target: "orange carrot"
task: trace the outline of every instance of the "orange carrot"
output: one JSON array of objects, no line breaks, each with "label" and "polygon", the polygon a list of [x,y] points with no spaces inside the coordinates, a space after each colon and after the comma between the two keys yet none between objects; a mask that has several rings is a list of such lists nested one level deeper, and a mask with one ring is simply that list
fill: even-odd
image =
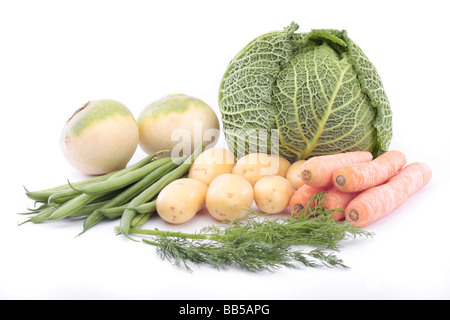
[{"label": "orange carrot", "polygon": [[345,218],[351,224],[358,227],[365,227],[385,216],[389,214],[401,205],[413,194],[422,188],[430,181],[432,174],[431,169],[425,164],[420,162],[416,162],[406,166],[384,184],[363,191],[349,203],[345,211]]},{"label": "orange carrot", "polygon": [[305,184],[295,191],[291,198],[289,202],[289,209],[291,214],[298,214],[301,210],[307,206],[308,202],[312,197],[318,193],[326,190],[326,188],[320,187],[318,188],[309,186]]},{"label": "orange carrot", "polygon": [[342,209],[342,212],[337,211],[332,214],[333,219],[339,221],[345,219],[344,211],[347,205],[358,193],[346,193],[338,191],[336,188],[332,187],[329,188],[325,187],[312,187],[308,185],[304,185],[296,190],[290,200],[289,205],[290,212],[293,214],[297,214],[308,205],[313,208],[316,204],[314,203],[309,203],[312,197],[317,194],[321,192],[325,191],[325,195],[323,205],[325,209]]},{"label": "orange carrot", "polygon": [[304,163],[301,168],[301,172],[302,178],[305,184],[315,187],[323,187],[332,185],[332,176],[334,171],[342,166],[365,162],[372,160],[373,156],[370,152],[362,151],[355,151],[353,152],[349,152],[330,155],[318,156],[311,158]]},{"label": "orange carrot", "polygon": [[354,199],[359,193],[350,193],[342,192],[333,187],[332,187],[326,191],[324,203],[324,208],[329,209],[342,209],[341,212],[337,211],[332,214],[333,219],[339,221],[344,220],[345,216],[344,211],[350,201]]},{"label": "orange carrot", "polygon": [[405,165],[407,160],[405,155],[401,151],[392,150],[384,153],[371,161],[341,167],[334,171],[332,180],[335,188],[343,192],[356,192],[368,189],[383,183],[396,174]]}]

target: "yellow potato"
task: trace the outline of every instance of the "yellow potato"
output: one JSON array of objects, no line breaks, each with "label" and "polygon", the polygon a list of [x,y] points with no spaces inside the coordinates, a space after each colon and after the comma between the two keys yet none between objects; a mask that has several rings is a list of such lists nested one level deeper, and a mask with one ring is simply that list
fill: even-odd
[{"label": "yellow potato", "polygon": [[188,178],[182,178],[172,182],[165,187],[159,194],[156,201],[156,209],[159,216],[166,221],[173,224],[182,224],[192,219],[198,211],[204,207],[205,203],[206,195],[208,188],[205,184],[197,180]]},{"label": "yellow potato", "polygon": [[254,186],[254,195],[256,204],[261,211],[268,214],[272,214],[279,213],[283,211],[288,207],[289,201],[293,194],[293,188],[287,179],[283,177],[274,175],[261,178]]},{"label": "yellow potato", "polygon": [[220,221],[230,221],[244,216],[252,206],[254,200],[253,187],[248,181],[241,176],[228,173],[226,173],[219,176],[212,181],[208,189],[206,196],[206,206],[210,214],[216,219]]},{"label": "yellow potato", "polygon": [[236,162],[234,154],[230,151],[226,149],[222,148],[210,148],[201,153],[194,161],[190,169],[188,177],[198,180],[204,183],[208,186],[214,178],[222,174],[227,173],[231,173]]},{"label": "yellow potato", "polygon": [[300,168],[302,165],[306,160],[299,160],[295,162],[289,167],[289,168],[286,174],[286,177],[294,189],[297,189],[301,187],[304,183],[302,178],[301,177],[301,172]]},{"label": "yellow potato", "polygon": [[239,159],[235,165],[232,172],[234,174],[241,175],[246,179],[254,186],[258,180],[265,176],[274,175],[278,175],[286,178],[287,171],[291,165],[289,161],[283,157],[269,154],[259,153],[251,153]]}]

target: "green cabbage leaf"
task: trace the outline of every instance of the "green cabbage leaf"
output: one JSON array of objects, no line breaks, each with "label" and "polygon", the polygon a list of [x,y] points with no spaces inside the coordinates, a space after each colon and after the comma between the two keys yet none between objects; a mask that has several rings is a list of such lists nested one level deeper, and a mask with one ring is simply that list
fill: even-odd
[{"label": "green cabbage leaf", "polygon": [[330,30],[313,30],[307,33],[295,33],[299,26],[293,22],[290,26],[281,31],[270,32],[257,37],[241,50],[230,63],[221,81],[219,93],[219,105],[221,114],[223,131],[229,148],[239,157],[252,152],[265,152],[278,154],[292,161],[322,155],[361,150],[373,152],[374,156],[388,150],[392,137],[392,115],[391,108],[380,78],[374,66],[359,47],[348,37],[346,31]]}]

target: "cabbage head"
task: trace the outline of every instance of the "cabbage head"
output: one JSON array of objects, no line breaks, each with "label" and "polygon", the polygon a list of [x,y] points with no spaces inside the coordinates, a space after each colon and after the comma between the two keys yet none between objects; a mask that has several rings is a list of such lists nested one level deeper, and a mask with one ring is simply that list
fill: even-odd
[{"label": "cabbage head", "polygon": [[295,33],[299,26],[293,22],[290,26],[281,31],[270,32],[257,37],[241,50],[230,63],[221,81],[219,93],[219,103],[223,130],[228,147],[239,157],[250,152],[265,152],[278,154],[292,161],[317,156],[357,150],[370,151],[376,156],[388,149],[392,136],[392,115],[390,105],[380,78],[374,66],[359,47],[348,37],[346,31],[324,29],[303,33]]}]

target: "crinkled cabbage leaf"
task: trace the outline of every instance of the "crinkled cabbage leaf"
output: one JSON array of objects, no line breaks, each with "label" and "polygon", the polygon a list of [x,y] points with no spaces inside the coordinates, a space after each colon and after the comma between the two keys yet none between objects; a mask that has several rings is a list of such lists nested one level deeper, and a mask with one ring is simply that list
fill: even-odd
[{"label": "crinkled cabbage leaf", "polygon": [[284,30],[263,34],[252,41],[236,55],[229,65],[221,81],[219,95],[219,103],[224,133],[228,146],[239,157],[250,152],[262,152],[277,153],[292,161],[313,156],[360,150],[369,151],[376,155],[388,150],[392,135],[392,115],[390,105],[380,78],[374,66],[359,47],[348,37],[346,31],[330,30],[313,30],[308,33],[294,33],[298,28],[298,24],[293,23]]}]

